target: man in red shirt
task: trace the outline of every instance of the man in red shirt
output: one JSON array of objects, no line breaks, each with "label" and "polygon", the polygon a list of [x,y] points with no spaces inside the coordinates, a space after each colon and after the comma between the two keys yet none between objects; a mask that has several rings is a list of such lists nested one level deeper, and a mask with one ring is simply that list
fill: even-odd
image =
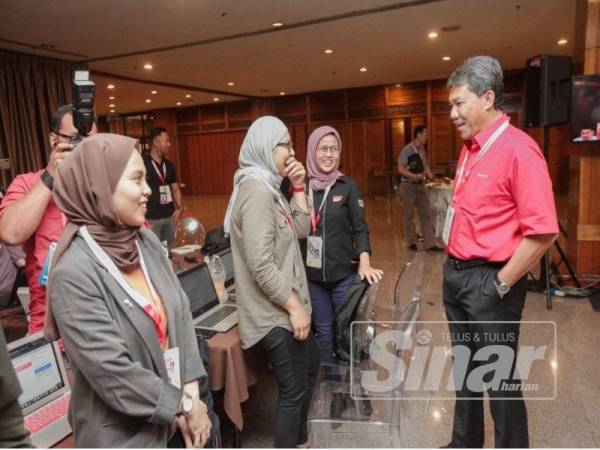
[{"label": "man in red shirt", "polygon": [[[507,345],[516,355],[521,317],[526,295],[526,274],[558,237],[558,228],[552,187],[544,157],[536,143],[525,133],[509,124],[509,117],[501,111],[503,100],[503,78],[501,66],[493,57],[481,56],[468,59],[448,79],[451,119],[465,142],[459,159],[454,191],[444,230],[448,259],[444,266],[443,297],[453,345],[470,346],[471,355],[488,345]],[[502,399],[489,401],[494,422],[496,447],[529,447],[527,415],[521,390],[501,390],[502,385],[520,382],[512,369],[510,378],[502,381],[499,388],[480,384],[481,390],[461,381],[457,388],[452,439],[448,447],[483,447],[484,440],[483,389],[491,398]],[[468,360],[465,380],[474,369],[490,362]],[[517,323],[480,324],[474,321],[502,322],[513,321]]]},{"label": "man in red shirt", "polygon": [[77,136],[78,130],[74,127],[71,105],[65,105],[58,108],[51,118],[51,132],[49,138],[51,150],[45,170],[18,175],[10,185],[0,205],[0,240],[10,245],[24,245],[26,256],[26,273],[30,290],[30,314],[29,333],[41,331],[44,325],[45,305],[45,286],[40,283],[40,277],[51,243],[57,243],[67,220],[52,199],[52,183],[58,166],[68,155],[73,146],[72,142]]}]

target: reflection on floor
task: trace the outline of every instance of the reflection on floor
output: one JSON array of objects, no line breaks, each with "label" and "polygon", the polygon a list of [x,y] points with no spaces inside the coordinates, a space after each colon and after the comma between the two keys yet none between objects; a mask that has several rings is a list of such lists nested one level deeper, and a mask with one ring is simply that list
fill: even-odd
[{"label": "reflection on floor", "polygon": [[[551,383],[555,373],[557,377],[556,400],[527,400],[531,447],[600,447],[600,390],[597,385],[600,371],[600,358],[597,353],[600,340],[599,314],[594,313],[587,299],[554,298],[554,307],[550,312],[545,305],[545,296],[529,292],[523,320],[556,322],[557,338],[557,351],[554,363],[547,368],[543,383]],[[381,198],[364,198],[373,251],[372,265],[385,271],[377,297],[377,318],[382,321],[390,317],[395,280],[401,268],[415,254],[405,248],[403,233],[401,205],[398,200],[388,200]],[[453,400],[410,400],[404,422],[408,447],[438,447],[447,443],[451,436]],[[251,398],[244,404],[245,428],[242,434],[243,447],[272,447],[271,429],[273,408],[276,396],[275,380],[266,376],[251,392]],[[422,320],[435,321],[445,320],[441,294],[443,254],[428,254],[424,282]],[[185,203],[208,230],[218,226],[222,221],[228,197],[185,197]],[[493,423],[486,405],[486,447],[494,447]],[[522,343],[536,332],[532,328],[523,332]],[[225,435],[224,444],[231,444]]]}]

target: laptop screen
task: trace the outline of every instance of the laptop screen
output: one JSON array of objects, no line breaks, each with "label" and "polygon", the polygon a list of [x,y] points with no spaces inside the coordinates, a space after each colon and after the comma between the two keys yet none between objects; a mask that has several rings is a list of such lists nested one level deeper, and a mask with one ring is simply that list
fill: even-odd
[{"label": "laptop screen", "polygon": [[225,269],[226,274],[225,283],[225,287],[228,287],[234,283],[234,273],[233,260],[231,248],[229,247],[227,251],[219,255],[221,261]]},{"label": "laptop screen", "polygon": [[179,279],[183,289],[189,298],[192,315],[195,318],[214,306],[218,304],[218,300],[208,268],[207,264],[203,264],[179,274]]},{"label": "laptop screen", "polygon": [[38,402],[43,400],[50,395],[63,388],[65,385],[57,358],[62,357],[56,354],[55,346],[42,337],[40,338],[18,346],[9,351],[9,355],[23,391],[18,400],[22,410]]}]

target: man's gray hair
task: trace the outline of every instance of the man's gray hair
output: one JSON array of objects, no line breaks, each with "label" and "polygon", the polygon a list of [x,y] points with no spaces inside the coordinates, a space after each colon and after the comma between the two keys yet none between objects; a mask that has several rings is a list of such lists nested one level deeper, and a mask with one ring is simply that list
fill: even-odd
[{"label": "man's gray hair", "polygon": [[503,96],[504,92],[503,73],[500,64],[495,58],[488,56],[476,56],[468,59],[452,73],[447,82],[447,88],[465,85],[480,98],[488,90],[493,91],[495,95],[494,108],[498,110],[502,108],[504,101]]}]

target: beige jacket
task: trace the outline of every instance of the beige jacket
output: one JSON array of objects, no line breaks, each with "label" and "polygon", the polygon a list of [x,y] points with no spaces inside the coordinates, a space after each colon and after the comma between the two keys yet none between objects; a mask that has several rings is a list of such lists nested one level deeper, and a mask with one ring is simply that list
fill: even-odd
[{"label": "beige jacket", "polygon": [[[310,217],[293,200],[289,203],[283,198],[286,208],[286,212],[271,192],[258,181],[248,181],[241,184],[232,214],[230,235],[233,257],[241,339],[243,348],[251,347],[261,339],[272,329],[279,326],[292,331],[288,313],[282,306],[289,298],[294,291],[310,316],[311,306],[305,271],[298,240],[307,237],[310,229]],[[286,216],[293,222],[293,229]]]}]

